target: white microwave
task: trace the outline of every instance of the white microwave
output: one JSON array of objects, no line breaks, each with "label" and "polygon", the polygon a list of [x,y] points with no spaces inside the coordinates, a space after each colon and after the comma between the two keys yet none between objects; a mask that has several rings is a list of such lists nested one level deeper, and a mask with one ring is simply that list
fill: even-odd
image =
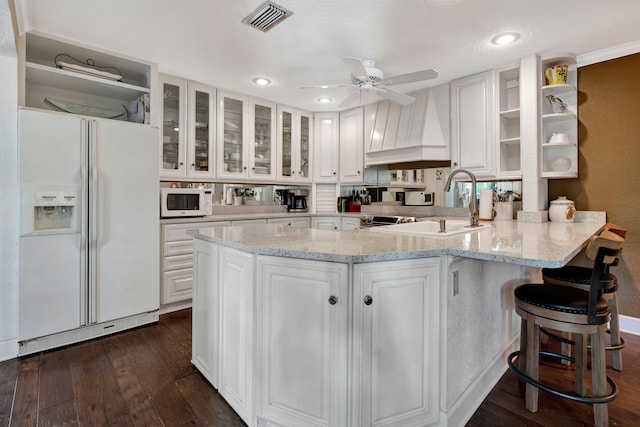
[{"label": "white microwave", "polygon": [[211,192],[204,189],[180,188],[161,188],[160,211],[162,218],[181,217],[188,217],[205,216],[211,214]]}]

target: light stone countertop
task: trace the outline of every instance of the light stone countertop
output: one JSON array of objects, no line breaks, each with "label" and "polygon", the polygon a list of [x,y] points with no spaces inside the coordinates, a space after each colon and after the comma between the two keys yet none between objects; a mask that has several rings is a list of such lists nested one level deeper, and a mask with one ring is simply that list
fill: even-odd
[{"label": "light stone countertop", "polygon": [[354,217],[359,218],[361,214],[359,212],[349,213],[301,213],[284,211],[282,212],[248,213],[237,213],[219,214],[200,217],[168,218],[164,218],[160,219],[160,224],[175,224],[209,222],[236,221],[259,219],[293,218],[318,217]]},{"label": "light stone countertop", "polygon": [[253,225],[233,227],[201,228],[187,233],[195,238],[255,254],[346,263],[359,263],[450,255],[536,267],[556,268],[564,265],[579,253],[590,237],[606,223],[602,220],[595,222],[554,223],[530,223],[519,221],[500,221],[490,222],[480,230],[444,238],[373,232],[369,229],[349,231],[333,231],[293,227],[279,224]]}]

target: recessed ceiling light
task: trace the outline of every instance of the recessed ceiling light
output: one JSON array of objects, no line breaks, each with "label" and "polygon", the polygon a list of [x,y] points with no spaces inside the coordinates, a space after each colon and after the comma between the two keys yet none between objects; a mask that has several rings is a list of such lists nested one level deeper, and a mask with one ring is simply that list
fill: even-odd
[{"label": "recessed ceiling light", "polygon": [[320,97],[322,98],[318,98],[317,101],[323,104],[325,104],[329,103],[333,101],[332,98],[326,97]]},{"label": "recessed ceiling light", "polygon": [[492,39],[492,43],[496,45],[506,45],[510,44],[514,42],[520,38],[520,34],[511,32],[513,33],[507,33],[499,35]]},{"label": "recessed ceiling light", "polygon": [[254,83],[260,86],[265,86],[270,84],[271,82],[271,80],[267,78],[261,77],[256,77],[258,78],[254,78],[253,81]]}]

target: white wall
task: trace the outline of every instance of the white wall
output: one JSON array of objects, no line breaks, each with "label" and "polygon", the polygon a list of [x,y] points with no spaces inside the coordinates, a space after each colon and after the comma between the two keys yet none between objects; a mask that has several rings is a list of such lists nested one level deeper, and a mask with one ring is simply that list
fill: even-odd
[{"label": "white wall", "polygon": [[8,0],[0,0],[0,83],[0,150],[0,218],[0,362],[17,356],[17,318],[18,296],[18,208],[17,157],[17,84],[18,80],[17,65],[17,57]]}]

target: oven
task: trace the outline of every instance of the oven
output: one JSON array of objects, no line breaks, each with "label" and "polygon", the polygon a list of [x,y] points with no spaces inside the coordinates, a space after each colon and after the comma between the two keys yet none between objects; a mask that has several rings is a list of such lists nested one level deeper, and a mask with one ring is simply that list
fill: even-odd
[{"label": "oven", "polygon": [[361,228],[369,228],[379,226],[395,224],[416,222],[416,218],[411,216],[396,216],[388,215],[368,214],[364,214],[360,216],[360,224]]}]

